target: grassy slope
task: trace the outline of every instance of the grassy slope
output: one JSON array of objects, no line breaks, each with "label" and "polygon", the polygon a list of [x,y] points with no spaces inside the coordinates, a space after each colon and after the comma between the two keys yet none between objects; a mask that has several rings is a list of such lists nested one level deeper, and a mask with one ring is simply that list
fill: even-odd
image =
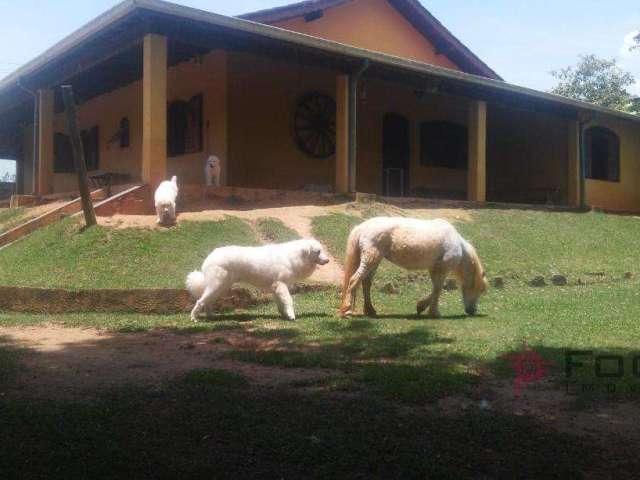
[{"label": "grassy slope", "polygon": [[300,237],[298,233],[292,229],[286,226],[283,222],[278,219],[272,218],[261,218],[256,223],[256,228],[264,240],[271,243],[278,243],[287,242],[299,239]]},{"label": "grassy slope", "polygon": [[231,218],[221,222],[186,222],[174,229],[160,230],[129,229],[119,230],[97,227],[79,234],[79,224],[74,220],[66,220],[40,230],[0,252],[0,284],[47,287],[92,288],[117,288],[182,287],[186,273],[201,266],[203,261],[214,247],[229,244],[256,244],[256,239],[250,227],[243,221]]},{"label": "grassy slope", "polygon": [[22,219],[25,214],[25,210],[22,206],[18,208],[6,209],[0,209],[0,234],[1,234],[15,227],[21,223]]},{"label": "grassy slope", "polygon": [[[627,271],[633,271],[640,263],[640,220],[630,217],[590,213],[555,213],[515,210],[497,210],[488,209],[472,211],[473,221],[456,224],[461,234],[475,245],[489,275],[506,275],[527,279],[536,274],[547,275],[557,273],[575,276],[585,276],[591,273],[604,272],[610,276],[620,276]],[[336,214],[314,218],[314,234],[326,242],[336,258],[343,258],[348,230],[360,222],[357,217]]]}]

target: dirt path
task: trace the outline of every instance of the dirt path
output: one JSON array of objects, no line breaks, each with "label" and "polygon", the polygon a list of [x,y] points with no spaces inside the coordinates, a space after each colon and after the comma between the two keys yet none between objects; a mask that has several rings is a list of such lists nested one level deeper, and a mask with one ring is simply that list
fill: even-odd
[{"label": "dirt path", "polygon": [[90,398],[117,387],[128,385],[156,386],[195,369],[222,369],[240,373],[257,385],[272,387],[287,385],[295,381],[322,378],[330,375],[330,371],[318,369],[285,369],[249,364],[228,359],[225,354],[234,349],[267,350],[272,347],[273,340],[262,340],[240,331],[215,332],[186,335],[163,330],[133,334],[118,334],[92,329],[64,328],[55,325],[23,328],[0,328],[0,346],[17,350],[19,369],[15,383],[8,392],[0,390],[0,394],[31,398],[63,399]]},{"label": "dirt path", "polygon": [[[227,216],[237,217],[250,222],[263,218],[274,218],[279,220],[287,226],[295,231],[303,238],[313,237],[312,226],[313,217],[326,215],[332,212],[344,212],[344,208],[340,207],[314,206],[298,206],[292,207],[259,208],[247,210],[207,210],[195,212],[189,212],[179,213],[178,222],[191,221],[221,221]],[[115,215],[111,217],[102,217],[98,218],[100,225],[116,228],[164,228],[156,226],[155,216],[131,215]],[[331,257],[331,263],[318,269],[310,279],[310,281],[316,283],[337,285],[341,283],[343,274],[340,262]]]}]

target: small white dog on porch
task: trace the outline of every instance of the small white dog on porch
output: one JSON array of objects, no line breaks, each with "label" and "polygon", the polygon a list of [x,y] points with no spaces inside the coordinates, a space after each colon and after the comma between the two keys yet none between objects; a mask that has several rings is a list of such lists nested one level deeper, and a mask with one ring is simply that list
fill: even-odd
[{"label": "small white dog on porch", "polygon": [[176,219],[176,201],[178,193],[177,177],[173,176],[171,180],[161,182],[155,192],[154,199],[157,218],[157,223],[160,224],[167,225],[175,223]]},{"label": "small white dog on porch", "polygon": [[208,156],[205,166],[205,174],[206,184],[209,188],[211,186],[218,187],[220,186],[221,174],[221,162],[219,158],[214,155]]},{"label": "small white dog on porch", "polygon": [[281,314],[285,319],[295,320],[293,301],[289,291],[291,285],[310,276],[319,265],[325,265],[330,261],[321,244],[315,239],[306,239],[280,244],[268,245],[260,247],[245,247],[231,246],[215,249],[204,262],[202,271],[195,271],[188,275],[186,282],[187,288],[197,301],[191,313],[191,319],[197,323],[200,313],[229,291],[235,282],[243,282],[272,292]]}]

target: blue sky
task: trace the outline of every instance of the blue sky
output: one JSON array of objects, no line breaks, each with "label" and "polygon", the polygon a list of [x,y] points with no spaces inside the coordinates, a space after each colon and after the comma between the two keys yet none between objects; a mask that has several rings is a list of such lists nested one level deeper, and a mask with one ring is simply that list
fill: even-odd
[{"label": "blue sky", "polygon": [[[640,29],[640,2],[636,0],[617,0],[608,2],[601,0],[529,0],[525,1],[503,0],[421,0],[424,5],[463,42],[509,82],[542,90],[548,89],[555,83],[549,71],[576,63],[578,55],[593,53],[603,57],[616,58],[640,80],[640,50],[631,55],[625,45],[625,38],[629,41],[631,33]],[[0,44],[0,79],[50,46],[118,2],[113,0],[0,0],[0,13],[3,40]],[[296,0],[177,0],[176,3],[230,15],[286,4]],[[633,89],[640,96],[640,81]],[[0,160],[0,176],[5,174]]]}]

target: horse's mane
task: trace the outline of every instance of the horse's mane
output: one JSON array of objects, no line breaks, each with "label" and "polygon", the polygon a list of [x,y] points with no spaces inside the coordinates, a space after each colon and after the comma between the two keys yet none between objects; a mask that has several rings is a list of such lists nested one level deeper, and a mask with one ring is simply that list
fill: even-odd
[{"label": "horse's mane", "polygon": [[464,280],[469,281],[470,279],[473,283],[470,282],[474,289],[482,289],[485,283],[485,273],[484,268],[480,260],[474,247],[466,241],[464,241],[465,263],[464,269],[470,278]]}]

